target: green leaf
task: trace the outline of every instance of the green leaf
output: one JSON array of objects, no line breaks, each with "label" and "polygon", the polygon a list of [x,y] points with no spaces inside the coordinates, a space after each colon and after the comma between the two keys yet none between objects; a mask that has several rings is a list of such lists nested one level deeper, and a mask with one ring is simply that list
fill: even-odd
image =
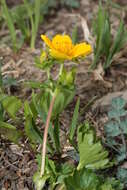
[{"label": "green leaf", "polygon": [[[37,94],[32,93],[32,102],[31,102],[33,107],[36,111],[36,115],[39,115],[41,119],[43,122],[44,124],[46,121],[47,115],[46,114],[43,110],[41,106],[40,99]],[[51,122],[50,121],[48,132],[50,136],[50,137],[53,142],[54,148],[55,146],[55,141],[53,137],[53,127]],[[52,148],[48,142],[47,143],[47,147],[49,152],[53,154],[54,154],[54,152]]]},{"label": "green leaf", "polygon": [[[54,189],[54,187],[55,187],[58,175],[55,162],[52,160],[47,157],[49,156],[46,156],[45,165],[45,175],[51,176],[50,177],[48,181],[52,188],[50,189]],[[41,161],[42,157],[41,154],[38,154],[37,157],[38,166],[39,166],[38,170],[40,171],[41,165]]]},{"label": "green leaf", "polygon": [[37,127],[36,127],[34,119],[33,120],[34,116],[33,113],[27,101],[26,101],[24,105],[25,122],[25,132],[30,141],[34,143],[38,143],[42,144],[43,140],[41,139],[43,139],[41,134]]},{"label": "green leaf", "polygon": [[120,162],[126,159],[127,153],[126,152],[126,148],[123,144],[119,149],[118,147],[119,154],[116,155],[116,158],[118,162]]},{"label": "green leaf", "polygon": [[109,137],[113,137],[117,136],[121,134],[121,131],[118,125],[119,124],[113,121],[112,121],[108,123],[104,126],[104,128],[105,132],[108,138]]},{"label": "green leaf", "polygon": [[3,8],[3,9],[5,16],[6,21],[9,29],[12,40],[14,52],[15,51],[18,49],[16,48],[17,46],[16,40],[17,42],[16,36],[16,32],[14,24],[10,14],[8,8],[6,4],[6,1],[4,0],[1,1]]},{"label": "green leaf", "polygon": [[[39,143],[42,144],[43,140],[43,138],[40,131],[36,126],[35,124],[35,120],[37,117],[37,113],[38,115],[37,110],[38,112],[37,107],[37,105],[36,107],[34,103],[36,102],[31,101],[30,106],[27,101],[26,101],[24,105],[24,109],[25,121],[25,130],[26,134],[31,142],[37,144],[35,143]],[[50,153],[54,153],[53,152],[52,148],[48,142],[47,143],[47,148]],[[36,98],[36,97],[37,96],[33,97]]]},{"label": "green leaf", "polygon": [[[52,118],[54,118],[54,120],[57,116],[58,115],[65,109],[67,105],[71,102],[73,98],[75,93],[75,89],[70,90],[66,89],[62,88],[64,89],[59,89],[59,91],[56,97],[55,102],[53,107]],[[44,113],[45,112],[47,115],[49,108],[50,104],[52,97],[52,96],[51,92],[47,91],[49,92],[44,92],[42,95],[40,103],[41,105],[41,107]]]},{"label": "green leaf", "polygon": [[32,117],[30,115],[26,117],[25,126],[25,132],[30,141],[34,143],[38,143],[42,144],[43,140],[43,139],[40,132],[36,126],[34,121]]},{"label": "green leaf", "polygon": [[101,190],[115,190],[111,187],[113,186],[110,184],[104,183],[106,184],[102,185]]},{"label": "green leaf", "polygon": [[67,71],[64,67],[61,74],[59,78],[59,83],[64,87],[68,88],[69,90],[69,86],[70,87],[74,86],[74,82],[76,73],[76,68],[74,67],[69,71]]},{"label": "green leaf", "polygon": [[127,169],[119,167],[117,173],[117,178],[123,183],[125,184],[123,185],[127,185]]},{"label": "green leaf", "polygon": [[0,121],[4,121],[4,111],[2,103],[0,101]]},{"label": "green leaf", "polygon": [[[62,152],[61,151],[60,142],[60,127],[59,120],[60,119],[56,118],[54,124],[53,133],[55,145],[55,147],[58,153]],[[52,125],[52,127],[53,127],[53,126]]]},{"label": "green leaf", "polygon": [[111,41],[111,30],[109,18],[108,18],[106,14],[106,19],[105,20],[103,34],[102,38],[102,42],[104,45],[103,49],[104,47],[104,52],[107,58],[108,56],[110,51]]},{"label": "green leaf", "polygon": [[92,172],[89,170],[83,169],[79,171],[75,170],[74,174],[72,175],[74,176],[70,176],[66,178],[65,178],[64,182],[65,180],[66,189],[69,190],[74,190],[72,189],[77,190],[97,190],[97,189],[99,182],[97,176]]},{"label": "green leaf", "polygon": [[17,129],[16,128],[16,127],[12,125],[5,122],[0,121],[0,134],[4,135],[6,138],[15,143],[18,143],[22,135],[22,133]]},{"label": "green leaf", "polygon": [[106,142],[109,147],[114,151],[115,149],[115,153],[116,159],[118,163],[126,159],[126,147],[124,141],[126,141],[125,136],[123,135],[127,134],[127,121],[125,117],[122,117],[127,115],[127,111],[124,108],[126,104],[126,102],[123,98],[119,97],[112,99],[112,110],[108,112],[109,121],[108,122],[105,126],[104,129],[106,136]]},{"label": "green leaf", "polygon": [[62,163],[61,167],[60,167],[58,172],[59,172],[58,176],[59,175],[57,179],[57,184],[62,184],[63,183],[65,178],[66,178],[73,173],[74,167],[71,165],[67,163],[63,164]]},{"label": "green leaf", "polygon": [[14,119],[16,119],[16,114],[19,110],[21,108],[22,104],[21,99],[20,101],[17,97],[13,96],[6,96],[2,101],[3,108],[4,108],[11,118],[12,117]]},{"label": "green leaf", "polygon": [[83,133],[84,127],[86,126],[82,125],[81,125],[78,130],[78,146],[80,157],[80,161],[78,166],[78,170],[79,170],[85,167],[91,169],[98,169],[103,168],[107,165],[109,161],[107,157],[108,156],[108,152],[104,150],[100,142],[96,142],[94,136],[94,134],[92,130],[89,130],[87,133]]},{"label": "green leaf", "polygon": [[69,133],[69,137],[70,141],[73,141],[74,136],[76,128],[78,122],[79,110],[80,103],[80,99],[78,99],[75,107],[73,115],[70,129]]},{"label": "green leaf", "polygon": [[[97,18],[95,20],[93,25],[94,29],[94,33],[96,36],[96,43],[94,51],[94,60],[92,66],[91,64],[91,68],[94,68],[92,69],[96,68],[97,64],[97,63],[102,55],[105,51],[107,48],[105,49],[105,45],[104,40],[106,41],[105,37],[104,35],[106,35],[104,34],[109,35],[110,34],[107,34],[106,29],[107,30],[108,30],[108,26],[106,24],[107,15],[105,9],[103,9],[101,4],[100,2],[99,9],[97,14]],[[109,41],[110,43],[109,36],[108,37],[108,43],[106,42],[106,46],[108,47]]]},{"label": "green leaf", "polygon": [[65,1],[67,0],[62,0],[61,3],[64,4],[69,7],[75,8],[79,8],[80,4],[78,1],[79,0],[71,0]]},{"label": "green leaf", "polygon": [[72,31],[72,43],[75,44],[78,42],[78,28],[79,27],[75,26]]},{"label": "green leaf", "polygon": [[113,56],[118,52],[119,52],[122,47],[127,43],[127,32],[124,28],[124,23],[121,21],[116,35],[114,40],[113,43],[111,50],[108,57],[107,58],[106,62],[104,66],[105,70],[107,68],[111,65]]},{"label": "green leaf", "polygon": [[3,88],[3,82],[2,69],[1,71],[2,65],[2,58],[0,58],[0,88]]},{"label": "green leaf", "polygon": [[46,181],[50,176],[46,174],[41,177],[40,178],[40,173],[38,172],[36,172],[33,177],[33,179],[35,186],[37,190],[42,190],[46,182]]},{"label": "green leaf", "polygon": [[123,98],[119,97],[115,98],[112,99],[112,103],[111,103],[113,108],[119,110],[120,110],[125,107],[126,103],[126,102]]},{"label": "green leaf", "polygon": [[4,78],[3,81],[3,85],[7,87],[9,87],[13,85],[13,86],[17,86],[17,82],[16,79],[15,79],[11,77],[6,77],[8,78]]},{"label": "green leaf", "polygon": [[121,181],[119,181],[114,178],[108,178],[105,180],[104,178],[104,184],[102,185],[101,186],[100,190],[123,190],[123,185],[119,182]]},{"label": "green leaf", "polygon": [[123,133],[126,134],[127,134],[127,119],[120,122],[120,127]]},{"label": "green leaf", "polygon": [[115,55],[114,54],[120,50],[122,43],[121,45],[122,40],[121,42],[123,36],[122,36],[124,33],[124,23],[121,21],[116,35],[113,45],[111,53],[111,56]]},{"label": "green leaf", "polygon": [[108,112],[108,116],[110,119],[117,118],[127,115],[127,111],[126,111],[123,109],[116,110],[118,109],[114,110],[116,109],[112,110]]}]

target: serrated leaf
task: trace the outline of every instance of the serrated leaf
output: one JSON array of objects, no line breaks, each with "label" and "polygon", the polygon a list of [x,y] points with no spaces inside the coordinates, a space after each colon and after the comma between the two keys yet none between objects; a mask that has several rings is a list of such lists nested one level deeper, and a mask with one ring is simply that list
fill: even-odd
[{"label": "serrated leaf", "polygon": [[111,147],[117,145],[117,144],[116,140],[112,137],[108,137],[107,135],[106,140],[107,144]]},{"label": "serrated leaf", "polygon": [[123,133],[126,134],[127,134],[127,120],[124,120],[120,122],[120,127]]},{"label": "serrated leaf", "polygon": [[127,185],[127,169],[119,167],[117,173],[117,177],[120,181],[126,185]]},{"label": "serrated leaf", "polygon": [[113,189],[111,184],[106,184],[106,182],[103,186],[102,184],[101,190],[116,190],[114,189]]},{"label": "serrated leaf", "polygon": [[78,146],[80,157],[80,159],[78,167],[79,170],[83,168],[84,167],[92,169],[96,169],[103,168],[107,165],[109,161],[107,157],[108,156],[108,152],[104,150],[100,142],[95,142],[94,134],[93,131],[90,130],[88,133],[82,133],[82,127],[84,127],[85,126],[80,126],[78,132]]},{"label": "serrated leaf", "polygon": [[126,159],[127,153],[126,152],[126,148],[123,144],[118,150],[119,152],[120,153],[116,155],[116,158],[118,162],[120,162]]},{"label": "serrated leaf", "polygon": [[123,98],[119,97],[116,97],[118,98],[113,98],[111,103],[113,108],[118,110],[122,110],[120,109],[124,108],[125,104],[126,106],[126,102]]},{"label": "serrated leaf", "polygon": [[97,176],[89,170],[83,169],[79,171],[75,170],[74,174],[72,175],[74,176],[70,176],[66,178],[65,178],[64,182],[65,180],[66,189],[69,190],[74,190],[72,189],[79,190],[97,190],[97,189],[99,182]]},{"label": "serrated leaf", "polygon": [[6,138],[15,143],[18,143],[22,135],[21,130],[20,132],[17,128],[16,130],[16,127],[12,125],[5,122],[0,121],[0,134],[4,135]]},{"label": "serrated leaf", "polygon": [[64,179],[73,173],[74,167],[71,165],[67,163],[63,164],[62,163],[61,167],[60,167],[58,172],[59,172],[58,176],[59,175],[57,179],[57,184],[62,184],[64,181]]},{"label": "serrated leaf", "polygon": [[121,134],[121,131],[118,125],[118,123],[112,121],[108,123],[104,126],[104,128],[105,132],[108,137],[113,137],[117,136]]},{"label": "serrated leaf", "polygon": [[121,181],[119,181],[114,178],[109,178],[105,180],[104,178],[104,183],[101,187],[100,190],[123,190],[123,185],[119,182]]},{"label": "serrated leaf", "polygon": [[108,112],[108,117],[111,119],[115,118],[116,119],[121,117],[127,115],[127,111],[123,110],[125,109],[120,109],[116,110],[118,109],[114,109]]}]

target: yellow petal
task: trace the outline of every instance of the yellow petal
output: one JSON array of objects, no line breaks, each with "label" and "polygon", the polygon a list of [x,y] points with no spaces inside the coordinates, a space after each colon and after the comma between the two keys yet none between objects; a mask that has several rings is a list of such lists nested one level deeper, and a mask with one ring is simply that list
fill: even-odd
[{"label": "yellow petal", "polygon": [[61,52],[66,54],[69,53],[69,52],[72,48],[73,46],[71,38],[67,35],[59,35],[59,34],[55,36],[52,41],[52,44],[55,49],[60,51]]},{"label": "yellow petal", "polygon": [[45,44],[51,48],[52,48],[52,43],[49,38],[45,35],[41,35],[41,39],[45,42]]},{"label": "yellow petal", "polygon": [[71,60],[71,57],[65,54],[54,49],[50,49],[50,55],[55,58],[58,59],[62,59],[65,60],[63,59]]},{"label": "yellow petal", "polygon": [[92,52],[92,48],[91,45],[85,43],[82,43],[75,45],[73,49],[72,50],[71,54],[72,58],[75,58],[81,56],[85,56],[91,53]]}]

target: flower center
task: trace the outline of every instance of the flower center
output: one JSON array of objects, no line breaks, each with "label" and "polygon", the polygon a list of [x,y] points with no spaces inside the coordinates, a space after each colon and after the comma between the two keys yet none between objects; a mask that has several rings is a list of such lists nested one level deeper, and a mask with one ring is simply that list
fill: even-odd
[{"label": "flower center", "polygon": [[64,35],[65,36],[60,36],[58,35],[57,37],[53,39],[52,43],[54,48],[55,49],[60,52],[64,54],[69,55],[73,47],[73,46],[72,42],[68,36]]}]

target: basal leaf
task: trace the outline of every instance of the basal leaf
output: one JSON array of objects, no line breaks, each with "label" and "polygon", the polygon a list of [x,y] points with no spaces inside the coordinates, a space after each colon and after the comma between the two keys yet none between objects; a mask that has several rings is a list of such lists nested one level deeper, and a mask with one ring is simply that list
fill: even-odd
[{"label": "basal leaf", "polygon": [[90,171],[85,169],[83,169],[79,171],[75,170],[74,174],[72,175],[74,176],[70,176],[66,178],[65,178],[64,182],[65,180],[66,189],[69,190],[97,190],[97,189],[99,182],[99,181],[96,175]]},{"label": "basal leaf", "polygon": [[78,121],[79,111],[80,100],[78,99],[77,101],[73,115],[72,121],[70,129],[69,134],[70,141],[72,141],[74,136],[77,124]]},{"label": "basal leaf", "polygon": [[118,123],[112,121],[108,123],[104,126],[104,128],[105,132],[108,137],[113,137],[117,136],[121,134],[121,131],[118,125]]},{"label": "basal leaf", "polygon": [[125,168],[119,167],[117,173],[117,177],[120,181],[126,185],[127,185],[127,169]]},{"label": "basal leaf", "polygon": [[7,97],[3,99],[2,103],[3,107],[6,111],[12,118],[16,119],[16,114],[19,110],[21,108],[22,104],[21,99],[20,101],[17,97],[13,96],[5,96]]},{"label": "basal leaf", "polygon": [[0,134],[4,135],[4,137],[5,137],[11,141],[15,143],[18,143],[22,135],[21,130],[20,132],[17,128],[16,130],[16,127],[12,125],[5,122],[0,121]]},{"label": "basal leaf", "polygon": [[126,134],[127,134],[127,119],[120,122],[120,127],[123,133]]},{"label": "basal leaf", "polygon": [[120,109],[116,110],[118,109],[114,109],[108,112],[108,117],[111,119],[115,118],[116,119],[123,116],[127,115],[127,111],[123,110],[125,109]]},{"label": "basal leaf", "polygon": [[38,143],[42,144],[43,140],[42,139],[41,133],[40,132],[36,126],[34,121],[32,117],[30,115],[26,117],[25,126],[25,132],[30,141],[34,143]]},{"label": "basal leaf", "polygon": [[41,177],[39,172],[36,172],[33,177],[33,179],[35,186],[37,190],[42,190],[46,182],[46,181],[50,176],[46,174]]},{"label": "basal leaf", "polygon": [[126,152],[126,148],[123,144],[119,149],[118,147],[119,154],[116,155],[116,158],[118,162],[120,162],[126,159],[127,153]]},{"label": "basal leaf", "polygon": [[82,127],[84,127],[83,125],[79,127],[78,134],[78,146],[80,157],[80,159],[78,167],[79,170],[85,167],[87,168],[94,169],[98,169],[103,168],[107,165],[109,161],[107,157],[108,156],[108,152],[104,150],[100,142],[96,142],[95,140],[93,131],[91,130],[88,132],[83,134],[82,131]]},{"label": "basal leaf", "polygon": [[100,189],[101,190],[123,190],[123,185],[119,182],[121,181],[119,181],[114,178],[108,178],[105,180],[104,178],[104,185],[103,183]]},{"label": "basal leaf", "polygon": [[124,108],[125,104],[126,106],[126,102],[123,98],[119,97],[116,97],[118,98],[113,98],[111,103],[113,108],[118,110],[122,110],[120,109]]}]

